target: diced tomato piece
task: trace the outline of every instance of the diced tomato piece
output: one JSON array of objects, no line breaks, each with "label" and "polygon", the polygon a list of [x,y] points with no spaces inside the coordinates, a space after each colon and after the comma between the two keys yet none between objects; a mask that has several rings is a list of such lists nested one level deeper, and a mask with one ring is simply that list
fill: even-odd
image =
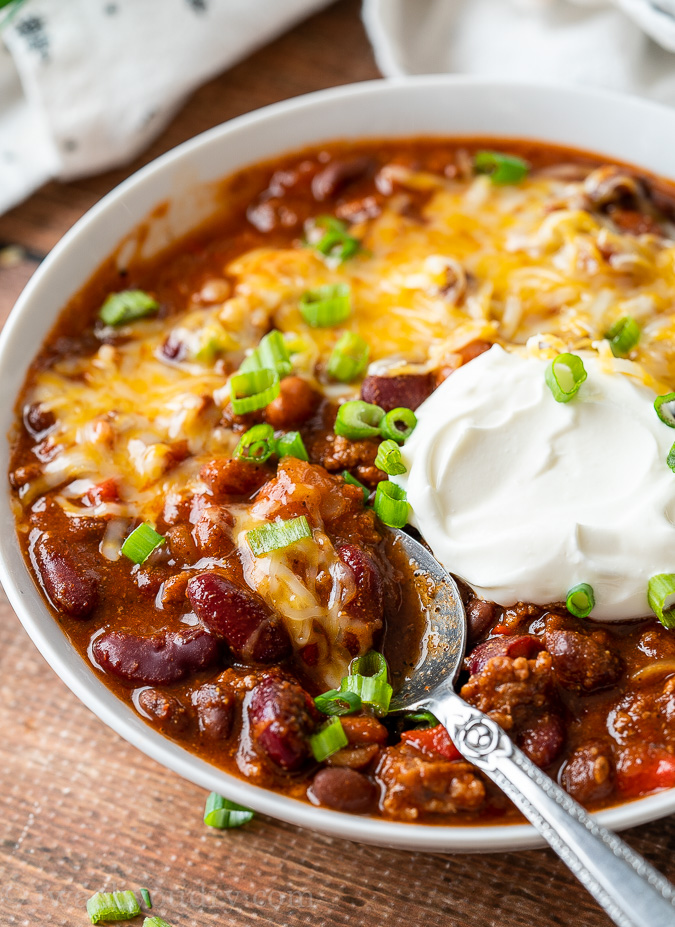
[{"label": "diced tomato piece", "polygon": [[86,505],[93,506],[103,503],[119,501],[117,484],[115,479],[109,478],[94,486],[87,490],[82,497],[83,501]]},{"label": "diced tomato piece", "polygon": [[639,744],[625,749],[620,753],[617,764],[616,787],[624,797],[636,797],[656,790],[675,786],[675,756],[662,747],[649,744]]},{"label": "diced tomato piece", "polygon": [[455,746],[445,728],[441,724],[435,727],[421,730],[411,730],[402,733],[401,737],[402,741],[426,754],[440,755],[449,760],[461,759],[461,755]]}]

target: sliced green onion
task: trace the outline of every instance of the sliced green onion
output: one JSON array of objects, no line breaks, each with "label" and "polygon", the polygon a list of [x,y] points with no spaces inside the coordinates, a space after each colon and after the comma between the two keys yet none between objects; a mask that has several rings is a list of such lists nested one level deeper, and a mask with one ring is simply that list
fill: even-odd
[{"label": "sliced green onion", "polygon": [[234,451],[235,457],[259,463],[267,461],[276,450],[276,444],[274,436],[274,430],[270,424],[258,424],[245,432],[240,439]]},{"label": "sliced green onion", "polygon": [[666,460],[668,466],[675,472],[675,442],[671,447]]},{"label": "sliced green onion", "polygon": [[391,527],[402,528],[407,523],[409,508],[406,491],[394,483],[387,480],[378,483],[373,506],[376,513],[383,523]]},{"label": "sliced green onion", "polygon": [[434,714],[427,710],[421,710],[423,711],[414,712],[406,715],[406,721],[410,721],[416,724],[421,724],[428,728],[436,727],[440,723]]},{"label": "sliced green onion", "polygon": [[263,337],[255,350],[245,358],[239,369],[239,373],[262,369],[274,370],[281,377],[288,376],[292,370],[292,364],[288,345],[281,332],[277,330],[273,330]]},{"label": "sliced green onion", "polygon": [[341,680],[340,692],[353,692],[361,698],[363,704],[372,706],[378,715],[386,715],[388,711],[393,689],[388,682],[388,669],[386,660],[383,655],[375,651],[370,651],[351,662],[348,675]]},{"label": "sliced green onion", "polygon": [[590,615],[595,605],[594,593],[592,587],[586,583],[582,583],[576,585],[567,592],[566,603],[567,610],[573,615],[580,618],[585,618]]},{"label": "sliced green onion", "polygon": [[333,717],[319,728],[317,732],[310,736],[309,741],[312,752],[317,762],[321,762],[348,745],[348,739],[339,717]]},{"label": "sliced green onion", "polygon": [[159,303],[147,293],[141,290],[128,290],[108,295],[99,312],[99,318],[107,325],[116,326],[155,314],[159,308]]},{"label": "sliced green onion", "polygon": [[504,154],[496,151],[483,150],[477,152],[474,158],[474,167],[477,173],[489,174],[492,182],[497,185],[506,185],[519,183],[527,176],[530,166],[527,161],[517,156]]},{"label": "sliced green onion", "polygon": [[379,445],[377,454],[374,462],[375,466],[389,475],[400,475],[408,471],[402,460],[400,446],[393,440],[387,439]]},{"label": "sliced green onion", "polygon": [[366,341],[360,335],[350,332],[345,332],[338,341],[332,353],[327,366],[327,373],[333,378],[342,382],[351,382],[364,372],[368,364],[370,349]]},{"label": "sliced green onion", "polygon": [[316,227],[325,229],[324,235],[311,246],[325,256],[336,258],[341,262],[355,255],[361,249],[360,241],[349,234],[347,223],[329,215],[318,216],[315,222]]},{"label": "sliced green onion", "polygon": [[614,356],[619,357],[624,357],[638,344],[640,336],[640,329],[635,319],[630,316],[625,316],[620,319],[611,326],[606,335],[607,340],[609,340],[611,349]]},{"label": "sliced green onion", "polygon": [[149,891],[145,888],[141,888],[140,892],[144,906],[148,909],[152,909],[152,902],[151,897]]},{"label": "sliced green onion", "polygon": [[147,917],[144,919],[142,927],[171,927],[171,925],[159,916],[154,916],[152,917]]},{"label": "sliced green onion", "polygon": [[348,284],[341,283],[322,286],[304,293],[301,298],[299,304],[300,313],[307,324],[314,328],[332,327],[340,324],[348,318],[351,312],[350,288]]},{"label": "sliced green onion", "polygon": [[675,600],[668,604],[668,600],[675,595],[675,574],[658,574],[650,578],[648,585],[648,601],[651,608],[664,626],[669,629],[675,629]]},{"label": "sliced green onion", "polygon": [[95,893],[87,902],[87,912],[92,923],[96,924],[102,921],[121,921],[128,920],[140,913],[140,907],[133,891],[129,890],[109,893]]},{"label": "sliced green onion", "polygon": [[206,825],[220,829],[229,829],[238,827],[250,821],[254,816],[254,811],[231,801],[212,791],[206,801],[203,820]]},{"label": "sliced green onion", "polygon": [[305,538],[312,538],[312,532],[305,515],[287,520],[263,524],[259,527],[246,532],[246,538],[252,551],[256,557],[262,556],[274,550],[285,548],[291,544]]},{"label": "sliced green onion", "polygon": [[332,716],[341,716],[349,714],[360,709],[362,705],[360,696],[354,692],[341,692],[338,690],[331,690],[318,696],[314,700],[315,704],[318,709],[325,714]]},{"label": "sliced green onion", "polygon": [[546,369],[545,380],[556,402],[568,402],[576,395],[582,383],[586,380],[587,376],[582,360],[576,354],[564,353],[557,356]]},{"label": "sliced green onion", "polygon": [[385,413],[379,406],[360,400],[352,400],[344,403],[339,407],[334,427],[335,434],[355,440],[376,436],[380,434],[380,424]]},{"label": "sliced green onion", "polygon": [[670,427],[675,427],[675,411],[671,406],[675,401],[675,392],[671,392],[657,397],[654,402],[654,407],[659,417],[664,423]]},{"label": "sliced green onion", "polygon": [[275,371],[265,368],[258,370],[252,370],[233,375],[230,379],[230,390],[232,407],[235,414],[242,415],[266,407],[280,394],[280,383],[279,376]]},{"label": "sliced green onion", "polygon": [[380,433],[383,437],[397,442],[402,443],[411,435],[417,423],[417,419],[412,409],[401,407],[392,410],[386,414],[380,423]]},{"label": "sliced green onion", "polygon": [[278,438],[276,442],[276,453],[279,458],[287,456],[297,458],[304,461],[308,461],[309,457],[302,438],[298,431],[291,431]]},{"label": "sliced green onion", "polygon": [[164,537],[153,529],[151,525],[144,523],[133,530],[123,543],[121,549],[121,553],[129,559],[138,564],[142,564],[156,548],[165,543]]},{"label": "sliced green onion", "polygon": [[362,490],[364,498],[364,505],[366,504],[370,495],[370,490],[350,473],[345,470],[342,474],[345,481],[351,485],[357,486]]}]

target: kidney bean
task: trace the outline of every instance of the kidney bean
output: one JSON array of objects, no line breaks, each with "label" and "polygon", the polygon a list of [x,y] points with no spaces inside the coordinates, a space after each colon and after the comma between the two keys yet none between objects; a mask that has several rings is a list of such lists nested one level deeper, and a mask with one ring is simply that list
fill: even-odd
[{"label": "kidney bean", "polygon": [[152,723],[169,733],[179,734],[185,731],[189,726],[190,720],[187,710],[178,699],[153,688],[141,689],[137,696],[137,705]]},{"label": "kidney bean", "polygon": [[477,598],[473,598],[468,601],[465,611],[468,625],[469,639],[474,642],[482,637],[492,624],[496,615],[496,607],[494,603]]},{"label": "kidney bean", "polygon": [[589,742],[574,751],[562,770],[561,781],[566,791],[581,803],[588,804],[601,801],[609,797],[613,789],[615,774],[615,768],[610,747],[598,742]]},{"label": "kidney bean", "polygon": [[248,708],[250,724],[249,730],[252,743],[276,765],[288,771],[294,771],[301,767],[310,756],[309,737],[313,730],[319,715],[309,695],[297,684],[278,677],[269,676],[262,680],[252,691]]},{"label": "kidney bean", "polygon": [[344,747],[326,759],[327,766],[346,767],[353,769],[363,769],[375,760],[380,755],[380,747],[376,744],[363,744],[361,745]]},{"label": "kidney bean", "polygon": [[181,631],[165,631],[147,637],[124,632],[108,632],[95,639],[91,648],[95,660],[104,672],[139,685],[164,685],[176,682],[215,663],[218,657],[219,649],[216,639],[201,628],[189,628]]},{"label": "kidney bean", "polygon": [[319,804],[340,811],[357,814],[366,814],[374,808],[377,794],[377,789],[373,782],[364,775],[351,768],[329,767],[320,770],[315,776],[311,788],[311,794]]},{"label": "kidney bean", "polygon": [[280,385],[280,394],[266,408],[264,414],[266,421],[276,429],[287,429],[303,424],[312,417],[318,406],[321,397],[308,382],[297,376],[290,376],[282,379]]},{"label": "kidney bean", "polygon": [[387,412],[400,407],[405,407],[415,410],[430,396],[433,391],[435,384],[433,374],[407,374],[396,376],[369,376],[365,378],[361,386],[361,397],[364,401],[378,405]]},{"label": "kidney bean", "polygon": [[611,686],[618,680],[624,669],[623,660],[604,646],[606,639],[603,632],[597,632],[593,635],[584,635],[576,631],[560,630],[547,630],[545,637],[546,648],[551,655],[554,673],[557,682],[565,688],[574,691],[587,693]]},{"label": "kidney bean", "polygon": [[383,586],[380,574],[372,558],[365,550],[352,544],[344,544],[339,547],[337,552],[340,559],[349,569],[354,579],[356,586],[356,592],[353,598],[345,604],[349,613],[362,620],[379,621],[383,618],[384,607]]},{"label": "kidney bean", "polygon": [[211,571],[194,576],[187,585],[187,594],[191,605],[201,622],[216,636],[224,639],[235,656],[248,662],[273,663],[285,659],[291,652],[290,638],[280,617],[271,611],[260,597],[239,587],[222,575]]},{"label": "kidney bean", "polygon": [[334,197],[344,190],[349,185],[375,170],[378,164],[373,158],[366,156],[360,156],[345,160],[333,160],[322,170],[315,175],[312,180],[311,188],[314,199],[320,202]]},{"label": "kidney bean", "polygon": [[346,716],[341,718],[342,726],[350,744],[374,744],[383,745],[387,742],[388,736],[387,728],[377,719],[371,716],[365,715],[359,716]]},{"label": "kidney bean", "polygon": [[40,439],[55,425],[55,418],[52,411],[44,408],[38,403],[32,403],[24,406],[23,411],[23,422],[26,429],[33,438]]},{"label": "kidney bean", "polygon": [[94,574],[77,562],[74,554],[65,543],[54,538],[47,534],[42,534],[32,549],[32,558],[34,567],[49,598],[57,608],[74,618],[83,619],[90,617],[98,602],[98,581]]},{"label": "kidney bean", "polygon": [[185,565],[190,565],[195,563],[198,558],[197,550],[189,528],[184,522],[173,526],[166,531],[165,536],[172,558],[180,564]]},{"label": "kidney bean", "polygon": [[545,648],[543,642],[540,638],[530,635],[504,635],[497,638],[493,638],[478,645],[466,658],[465,665],[471,675],[479,673],[493,657],[506,656],[511,658],[524,657],[530,659]]},{"label": "kidney bean", "polygon": [[197,712],[200,731],[212,740],[224,740],[230,735],[233,725],[236,699],[233,693],[215,684],[205,684],[192,693],[191,701]]},{"label": "kidney bean", "polygon": [[200,472],[200,477],[207,485],[214,495],[228,495],[249,496],[262,486],[268,480],[269,474],[264,468],[254,463],[236,458],[217,458],[205,463]]},{"label": "kidney bean", "polygon": [[525,754],[540,768],[544,768],[553,763],[562,750],[565,740],[564,728],[560,719],[555,715],[546,713],[534,721],[528,728],[521,732],[518,738],[518,744]]}]

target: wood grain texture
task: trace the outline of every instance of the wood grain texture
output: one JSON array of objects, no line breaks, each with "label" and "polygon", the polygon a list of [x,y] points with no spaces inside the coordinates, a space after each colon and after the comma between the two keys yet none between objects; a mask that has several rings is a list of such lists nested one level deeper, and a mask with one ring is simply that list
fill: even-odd
[{"label": "wood grain texture", "polygon": [[[270,925],[326,927],[373,925],[444,927],[607,927],[608,921],[549,850],[482,856],[406,853],[356,845],[307,832],[260,816],[242,830],[222,833],[209,830],[200,822],[205,793],[141,755],[95,718],[65,687],[35,650],[3,596],[0,604],[0,925],[79,927],[88,923],[84,903],[95,890],[150,887],[156,912],[176,927]],[[199,90],[150,151],[127,168],[66,185],[51,183],[0,220],[0,321],[4,319],[40,259],[80,215],[126,175],[166,149],[232,116],[286,97],[332,85],[378,76],[360,21],[357,0],[346,0],[333,6]],[[669,819],[628,832],[628,841],[671,878],[675,878],[675,820]]]}]

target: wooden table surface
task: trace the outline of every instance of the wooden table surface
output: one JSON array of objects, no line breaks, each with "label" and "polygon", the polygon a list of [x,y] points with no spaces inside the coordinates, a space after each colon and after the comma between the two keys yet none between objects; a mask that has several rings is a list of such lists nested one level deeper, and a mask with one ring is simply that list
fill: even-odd
[{"label": "wooden table surface", "polygon": [[[88,923],[85,901],[96,890],[150,887],[157,912],[175,927],[201,927],[257,925],[424,925],[428,927],[605,927],[609,922],[551,851],[451,856],[390,851],[327,838],[260,816],[245,828],[226,833],[206,829],[201,819],[205,793],[139,753],[96,719],[67,689],[36,651],[3,596],[0,606],[0,925],[79,927]],[[224,120],[280,99],[338,84],[379,76],[360,21],[358,0],[342,0],[200,89],[152,148],[138,161],[120,170],[69,184],[51,183],[0,220],[0,321],[5,319],[16,297],[41,260],[74,221],[124,177],[165,150]],[[627,832],[628,841],[666,874],[675,880],[675,820],[671,818]]]}]

